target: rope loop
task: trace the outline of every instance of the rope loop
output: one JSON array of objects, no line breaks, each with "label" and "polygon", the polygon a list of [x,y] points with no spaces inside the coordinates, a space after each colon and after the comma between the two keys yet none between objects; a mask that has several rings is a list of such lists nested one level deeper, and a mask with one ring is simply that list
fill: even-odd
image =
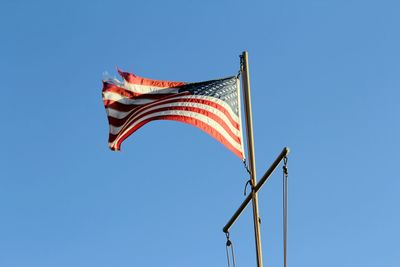
[{"label": "rope loop", "polygon": [[230,235],[229,231],[225,233],[227,240],[229,240]]},{"label": "rope loop", "polygon": [[254,187],[251,179],[249,179],[245,184],[244,192],[244,196],[246,196],[247,190],[247,186],[250,185],[252,191],[254,188]]}]

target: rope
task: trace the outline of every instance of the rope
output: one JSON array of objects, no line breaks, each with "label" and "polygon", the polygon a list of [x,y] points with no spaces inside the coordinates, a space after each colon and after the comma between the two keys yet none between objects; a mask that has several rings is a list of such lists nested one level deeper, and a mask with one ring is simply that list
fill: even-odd
[{"label": "rope", "polygon": [[242,55],[239,55],[240,61],[240,68],[237,74],[236,78],[239,79],[242,71],[243,69],[244,64],[243,57]]},{"label": "rope", "polygon": [[[251,178],[248,179],[250,180],[246,181],[244,190],[244,194],[246,197],[246,193],[247,187],[249,184],[251,188],[253,191],[253,186]],[[245,158],[244,160],[243,158],[243,164],[245,169],[250,176],[251,177],[251,171],[250,171]]]},{"label": "rope", "polygon": [[228,247],[226,244],[226,249],[227,263],[228,267],[230,267],[230,263],[229,254]]},{"label": "rope", "polygon": [[287,231],[288,225],[287,226],[288,217],[287,219],[288,207],[288,171],[287,164],[288,158],[286,157],[284,158],[283,175],[283,247],[284,267],[288,266],[287,265]]},{"label": "rope", "polygon": [[243,159],[243,163],[245,170],[249,173],[247,174],[251,175],[251,171],[250,171],[248,166],[247,163],[246,159]]},{"label": "rope", "polygon": [[233,245],[232,241],[229,238],[229,232],[227,232],[226,235],[227,239],[226,246],[226,253],[227,257],[228,267],[231,267],[230,262],[229,251],[228,247],[231,247],[231,253],[232,261],[233,265],[231,266],[236,267],[235,257]]}]

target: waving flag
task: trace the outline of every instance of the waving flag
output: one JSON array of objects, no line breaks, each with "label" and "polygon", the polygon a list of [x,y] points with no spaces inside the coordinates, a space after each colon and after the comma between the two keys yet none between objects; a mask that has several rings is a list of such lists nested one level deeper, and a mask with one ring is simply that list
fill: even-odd
[{"label": "waving flag", "polygon": [[113,150],[120,150],[121,143],[129,136],[146,123],[156,120],[171,120],[183,122],[198,127],[212,136],[224,145],[240,158],[244,158],[242,138],[240,107],[240,90],[239,81],[235,76],[221,79],[194,83],[176,82],[148,79],[117,70],[124,80],[108,79],[103,81],[103,100],[108,117],[109,125],[109,147]]}]

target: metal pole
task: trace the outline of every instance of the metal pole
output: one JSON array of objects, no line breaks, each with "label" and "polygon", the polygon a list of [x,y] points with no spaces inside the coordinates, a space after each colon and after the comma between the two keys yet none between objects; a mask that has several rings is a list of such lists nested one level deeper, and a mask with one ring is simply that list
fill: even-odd
[{"label": "metal pole", "polygon": [[[273,163],[265,173],[253,190],[257,193],[273,172],[283,159],[288,155],[290,151],[289,148],[285,147],[280,154],[275,160]],[[223,231],[228,234],[229,230],[251,200],[253,196],[249,195],[248,195],[241,205],[234,214],[225,226],[224,225]]]},{"label": "metal pole", "polygon": [[[248,156],[251,182],[253,186],[257,184],[256,177],[256,167],[255,162],[254,143],[253,136],[252,113],[251,103],[250,86],[249,74],[248,59],[248,55],[247,51],[242,52],[243,67],[242,72],[244,99],[244,103],[246,123],[246,127],[248,150]],[[251,194],[253,210],[253,216],[255,239],[256,246],[257,266],[259,267],[263,267],[262,258],[262,246],[260,232],[260,222],[258,206],[258,197],[256,191],[252,190]]]}]

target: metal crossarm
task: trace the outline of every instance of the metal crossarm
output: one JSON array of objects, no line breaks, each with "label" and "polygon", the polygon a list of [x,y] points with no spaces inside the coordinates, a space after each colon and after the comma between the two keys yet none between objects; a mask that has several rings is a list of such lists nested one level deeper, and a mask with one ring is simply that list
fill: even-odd
[{"label": "metal crossarm", "polygon": [[[255,185],[253,189],[252,189],[254,193],[257,193],[270,176],[283,159],[286,158],[290,151],[288,147],[285,147],[270,167],[265,173],[259,182]],[[225,226],[224,225],[223,231],[224,233],[228,233],[231,227],[235,222],[249,203],[252,199],[252,194],[249,194],[234,214]]]}]

